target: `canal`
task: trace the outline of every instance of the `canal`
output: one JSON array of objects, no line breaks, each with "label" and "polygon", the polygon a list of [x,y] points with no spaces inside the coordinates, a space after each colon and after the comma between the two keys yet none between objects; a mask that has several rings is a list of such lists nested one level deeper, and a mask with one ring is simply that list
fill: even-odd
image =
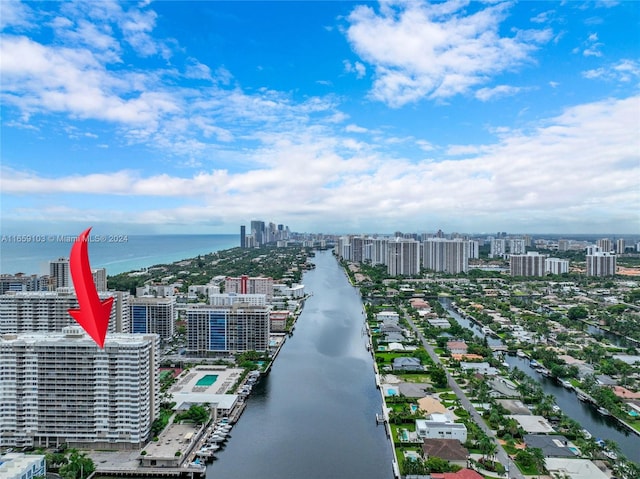
[{"label": "canal", "polygon": [[[547,378],[531,368],[529,359],[515,356],[506,356],[506,361],[512,368],[516,367],[535,380],[540,384],[545,394],[554,395],[556,403],[565,414],[579,423],[583,428],[588,430],[595,438],[612,440],[617,443],[622,453],[629,459],[640,464],[640,437],[630,432],[625,428],[617,423],[615,419],[601,416],[592,405],[586,404],[577,399],[576,394],[559,385],[555,379]],[[451,306],[448,300],[441,300],[442,305],[453,318],[462,326],[471,329],[477,337],[482,335],[481,329],[474,323],[459,315]],[[493,346],[502,345],[501,341],[494,337],[487,338],[489,345]]]},{"label": "canal", "polygon": [[364,318],[361,300],[356,288],[352,287],[330,251],[318,252],[313,260],[317,268],[305,273],[303,280],[306,292],[311,293],[297,322],[294,333],[285,343],[269,375],[263,378],[253,390],[243,415],[233,428],[227,446],[216,454],[217,459],[208,465],[207,479],[242,479],[249,478],[274,479],[295,478],[316,479],[336,478],[389,479],[393,477],[391,447],[383,426],[376,426],[376,414],[382,411],[381,395],[376,388],[371,355],[366,350],[366,337],[363,333]]}]

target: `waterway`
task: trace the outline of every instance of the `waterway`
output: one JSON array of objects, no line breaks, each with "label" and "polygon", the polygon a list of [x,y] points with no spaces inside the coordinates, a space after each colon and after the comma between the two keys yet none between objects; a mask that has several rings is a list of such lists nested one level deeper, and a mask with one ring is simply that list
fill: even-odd
[{"label": "waterway", "polygon": [[389,479],[393,478],[391,445],[382,426],[377,426],[375,415],[383,410],[381,396],[376,388],[371,355],[366,350],[366,337],[363,333],[364,318],[361,300],[356,288],[352,287],[330,251],[317,253],[313,261],[317,268],[304,274],[305,291],[312,293],[298,319],[294,333],[285,343],[269,375],[263,378],[253,390],[244,413],[231,432],[231,437],[226,447],[217,453],[217,459],[208,466],[207,479],[243,479],[250,478],[273,479],[294,478],[317,479],[336,478]]},{"label": "waterway", "polygon": [[[612,440],[618,444],[622,453],[629,459],[640,464],[640,438],[635,434],[630,432],[611,417],[605,417],[599,414],[594,406],[582,402],[578,400],[575,392],[568,390],[557,383],[555,379],[547,378],[531,368],[529,359],[515,356],[506,356],[506,361],[512,368],[516,367],[538,382],[545,393],[553,395],[557,404],[566,415],[578,422],[581,426],[589,431],[595,438]],[[461,326],[471,329],[477,337],[483,336],[481,329],[474,323],[461,316],[452,308],[447,300],[442,300],[442,305],[447,311]],[[494,337],[487,338],[489,345],[493,346],[502,345],[501,341]]]}]

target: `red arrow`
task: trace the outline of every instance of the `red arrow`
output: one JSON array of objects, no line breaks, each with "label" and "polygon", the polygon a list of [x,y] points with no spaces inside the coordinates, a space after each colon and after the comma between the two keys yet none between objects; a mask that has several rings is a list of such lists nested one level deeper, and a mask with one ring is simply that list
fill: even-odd
[{"label": "red arrow", "polygon": [[108,326],[113,301],[113,297],[100,301],[90,267],[88,255],[88,237],[91,226],[77,238],[72,247],[70,255],[70,270],[80,309],[73,309],[67,310],[70,314],[83,329],[90,335],[100,348],[103,348]]}]

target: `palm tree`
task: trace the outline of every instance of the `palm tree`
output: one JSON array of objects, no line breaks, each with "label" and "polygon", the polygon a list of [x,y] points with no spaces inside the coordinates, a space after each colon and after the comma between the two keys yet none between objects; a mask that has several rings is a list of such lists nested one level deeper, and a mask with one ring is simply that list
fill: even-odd
[{"label": "palm tree", "polygon": [[530,451],[534,464],[537,470],[539,475],[546,472],[545,456],[541,448],[531,448]]}]

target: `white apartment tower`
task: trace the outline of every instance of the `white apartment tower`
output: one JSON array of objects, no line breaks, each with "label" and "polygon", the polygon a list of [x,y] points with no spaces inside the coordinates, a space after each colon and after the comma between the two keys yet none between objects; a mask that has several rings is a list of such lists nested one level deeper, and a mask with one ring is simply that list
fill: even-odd
[{"label": "white apartment tower", "polygon": [[586,272],[587,276],[612,276],[616,274],[616,255],[609,252],[597,252],[590,255],[586,255]]},{"label": "white apartment tower", "polygon": [[538,276],[540,277],[545,276],[546,272],[545,263],[546,255],[541,255],[537,252],[529,252],[525,255],[510,255],[510,268],[511,276]]},{"label": "white apartment tower", "polygon": [[[68,312],[69,309],[75,309],[79,307],[75,293],[70,288],[63,288],[57,291],[43,292],[10,292],[0,296],[0,334],[9,333],[60,331],[66,326],[76,324]],[[108,330],[110,332],[129,332],[130,328],[129,317],[129,292],[100,292],[99,296],[101,300],[114,296]]]},{"label": "white apartment tower", "polygon": [[387,253],[389,240],[386,238],[374,238],[372,244],[372,248],[371,261],[372,265],[386,264],[387,258]]},{"label": "white apartment tower", "polygon": [[616,240],[616,254],[618,254],[619,255],[624,253],[626,248],[625,238],[618,238],[620,239]]},{"label": "white apartment tower", "polygon": [[503,258],[506,254],[506,240],[499,238],[490,238],[490,249],[489,258]]},{"label": "white apartment tower", "polygon": [[396,237],[396,238],[388,242],[387,251],[387,270],[389,275],[394,276],[411,276],[420,273],[420,243],[415,240]]},{"label": "white apartment tower", "polygon": [[509,251],[511,255],[518,255],[525,254],[525,244],[526,244],[524,239],[510,239],[509,242]]},{"label": "white apartment tower", "polygon": [[569,261],[557,258],[547,258],[545,261],[545,269],[546,273],[556,275],[560,275],[569,272]]},{"label": "white apartment tower", "polygon": [[159,359],[157,335],[108,334],[103,350],[78,326],[69,326],[59,333],[41,333],[7,334],[0,336],[0,361],[3,379],[0,383],[0,446],[18,446],[51,447],[66,443],[73,447],[134,449],[142,447],[149,438],[152,423],[159,413],[159,386],[158,375]]},{"label": "white apartment tower", "polygon": [[613,250],[613,243],[611,239],[607,238],[602,238],[604,239],[599,239],[596,241],[596,245],[600,248],[600,251],[605,252],[612,252]]},{"label": "white apartment tower", "polygon": [[269,344],[270,323],[269,318],[269,308],[264,306],[250,306],[244,302],[230,306],[193,305],[187,309],[187,336],[188,342],[187,349],[190,353],[201,354],[216,352],[239,352],[252,350],[261,351],[267,351]]},{"label": "white apartment tower", "polygon": [[430,238],[423,242],[423,268],[438,272],[444,272],[452,274],[466,273],[468,271],[469,249],[469,245],[468,241],[460,239],[450,240],[439,238]]}]

